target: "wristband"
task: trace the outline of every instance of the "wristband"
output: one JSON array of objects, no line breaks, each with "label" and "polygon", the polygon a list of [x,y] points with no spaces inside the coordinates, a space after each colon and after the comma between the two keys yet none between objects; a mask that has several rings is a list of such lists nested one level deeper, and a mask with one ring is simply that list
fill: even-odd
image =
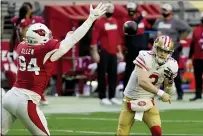
[{"label": "wristband", "polygon": [[158,96],[162,97],[164,93],[164,91],[160,89],[159,90],[157,93]]}]

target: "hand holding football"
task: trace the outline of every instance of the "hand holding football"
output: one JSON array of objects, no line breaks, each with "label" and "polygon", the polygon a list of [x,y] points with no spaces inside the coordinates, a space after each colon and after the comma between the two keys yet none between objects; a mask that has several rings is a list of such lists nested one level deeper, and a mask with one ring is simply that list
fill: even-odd
[{"label": "hand holding football", "polygon": [[123,30],[124,34],[134,36],[132,35],[136,35],[138,27],[137,23],[133,21],[126,21],[123,26]]}]

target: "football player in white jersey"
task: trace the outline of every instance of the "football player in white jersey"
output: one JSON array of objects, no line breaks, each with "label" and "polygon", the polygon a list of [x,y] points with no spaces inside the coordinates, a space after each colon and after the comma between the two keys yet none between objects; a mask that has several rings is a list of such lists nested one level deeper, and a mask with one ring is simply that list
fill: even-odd
[{"label": "football player in white jersey", "polygon": [[[142,121],[143,120],[150,130],[153,136],[162,136],[161,123],[159,112],[154,102],[154,98],[157,94],[163,102],[170,102],[171,95],[173,91],[173,83],[174,79],[177,75],[178,67],[177,61],[172,58],[171,56],[174,50],[174,46],[172,40],[169,36],[163,35],[157,38],[154,42],[152,50],[148,51],[140,51],[138,57],[134,60],[135,66],[134,70],[132,73],[124,92],[123,104],[118,123],[117,136],[125,136],[129,135],[130,130],[133,124],[134,120],[138,120]],[[164,90],[161,90],[160,87],[164,82]]]}]

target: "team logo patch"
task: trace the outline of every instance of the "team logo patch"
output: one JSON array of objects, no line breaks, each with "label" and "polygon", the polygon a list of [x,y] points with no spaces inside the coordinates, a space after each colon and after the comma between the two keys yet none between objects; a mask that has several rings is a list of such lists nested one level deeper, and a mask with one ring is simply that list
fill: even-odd
[{"label": "team logo patch", "polygon": [[46,32],[44,31],[46,30],[40,29],[36,30],[33,30],[33,32],[34,32],[41,36],[45,36]]},{"label": "team logo patch", "polygon": [[146,102],[144,101],[140,101],[136,104],[139,106],[145,106],[146,104]]}]

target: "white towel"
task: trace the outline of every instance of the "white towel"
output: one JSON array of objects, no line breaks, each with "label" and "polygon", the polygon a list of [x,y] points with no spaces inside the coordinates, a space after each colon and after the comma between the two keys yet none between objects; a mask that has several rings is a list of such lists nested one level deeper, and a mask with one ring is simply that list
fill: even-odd
[{"label": "white towel", "polygon": [[135,120],[142,121],[144,113],[145,112],[136,112],[134,118]]}]

